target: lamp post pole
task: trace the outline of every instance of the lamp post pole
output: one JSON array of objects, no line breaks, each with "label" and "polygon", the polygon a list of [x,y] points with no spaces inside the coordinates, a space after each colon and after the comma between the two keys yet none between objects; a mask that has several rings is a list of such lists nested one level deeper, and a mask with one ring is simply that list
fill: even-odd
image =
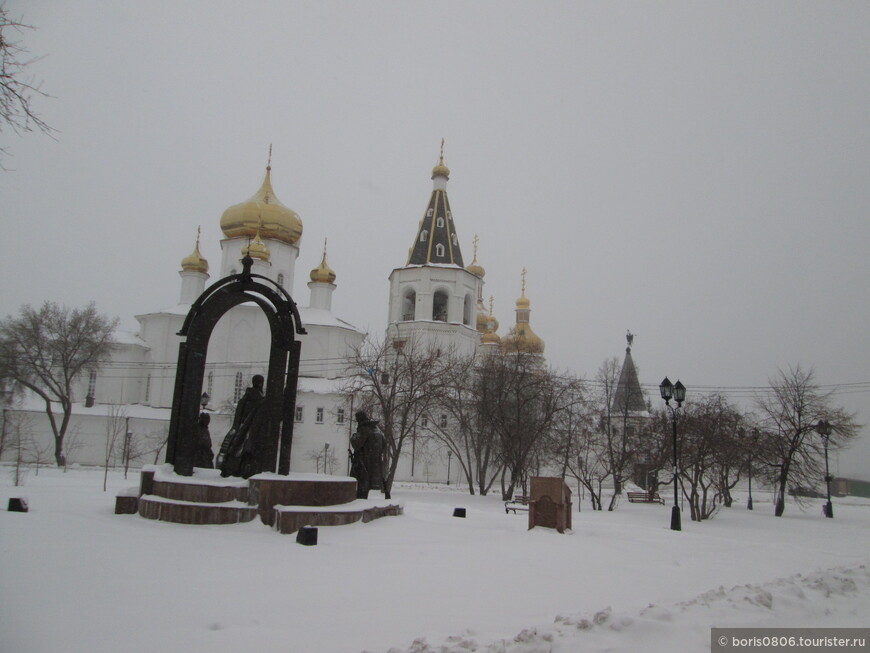
[{"label": "lamp post pole", "polygon": [[741,444],[746,441],[748,459],[747,463],[748,481],[748,491],[747,510],[753,510],[752,487],[752,459],[753,447],[757,444],[759,432],[757,428],[753,428],[752,435],[747,438],[746,434],[743,428],[740,428],[738,434]]},{"label": "lamp post pole", "polygon": [[451,467],[452,451],[448,450],[448,462],[447,479],[447,483],[446,483],[449,487],[450,483],[450,473]]},{"label": "lamp post pole", "polygon": [[830,485],[832,478],[829,472],[828,449],[830,435],[832,431],[831,424],[826,420],[820,420],[814,429],[821,435],[823,441],[825,461],[825,476],[827,501],[823,509],[824,516],[828,518],[833,518],[833,509],[831,499]]},{"label": "lamp post pole", "polygon": [[[672,424],[673,448],[673,473],[674,495],[674,503],[671,514],[671,530],[681,531],[681,519],[679,507],[678,486],[678,467],[677,444],[677,420],[676,411],[680,408],[682,403],[685,399],[686,389],[684,385],[678,380],[676,384],[672,384],[666,376],[660,385],[660,392],[671,414]],[[674,399],[677,405],[676,408],[670,405],[670,399]]]}]

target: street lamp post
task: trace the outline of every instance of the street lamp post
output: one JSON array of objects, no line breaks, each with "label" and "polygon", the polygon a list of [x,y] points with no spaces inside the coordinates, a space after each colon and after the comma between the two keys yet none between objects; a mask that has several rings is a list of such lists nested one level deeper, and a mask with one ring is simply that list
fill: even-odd
[{"label": "street lamp post", "polygon": [[452,451],[448,450],[448,462],[447,479],[447,483],[446,483],[449,487],[450,483],[450,473],[451,467]]},{"label": "street lamp post", "polygon": [[[748,453],[747,469],[748,475],[748,493],[747,510],[753,510],[752,487],[752,458],[753,448],[757,442],[759,433],[757,428],[752,429],[752,435],[748,439],[747,451]],[[746,436],[745,430],[741,428],[739,431],[739,437],[742,442]]]},{"label": "street lamp post", "polygon": [[833,518],[833,509],[831,499],[830,484],[833,478],[829,473],[828,454],[829,439],[832,431],[831,424],[826,420],[820,420],[815,428],[822,438],[823,442],[825,459],[825,477],[827,498],[827,502],[823,509],[824,515],[828,518]]},{"label": "street lamp post", "polygon": [[[673,448],[673,473],[674,495],[674,503],[671,514],[671,530],[681,531],[681,520],[679,507],[678,486],[677,430],[677,418],[676,411],[680,409],[682,402],[685,400],[686,390],[685,386],[678,380],[676,384],[672,384],[666,376],[660,385],[660,392],[671,414],[672,422]],[[671,398],[677,403],[676,408],[670,405]]]}]

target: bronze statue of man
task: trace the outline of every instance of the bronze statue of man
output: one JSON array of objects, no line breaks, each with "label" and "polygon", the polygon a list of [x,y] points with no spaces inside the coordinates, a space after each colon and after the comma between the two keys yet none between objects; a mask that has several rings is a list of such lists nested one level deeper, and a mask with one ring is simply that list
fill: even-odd
[{"label": "bronze statue of man", "polygon": [[221,471],[221,476],[240,476],[246,479],[254,473],[256,451],[260,409],[265,400],[265,394],[263,390],[264,378],[261,374],[252,376],[251,387],[247,388],[237,405],[232,426],[224,439],[217,457],[216,465]]},{"label": "bronze statue of man", "polygon": [[370,419],[364,411],[358,411],[355,416],[357,423],[357,431],[351,436],[352,456],[351,474],[357,481],[357,498],[367,499],[370,489],[383,490],[385,486],[384,479],[383,459],[386,445],[385,437],[378,426],[379,421]]}]

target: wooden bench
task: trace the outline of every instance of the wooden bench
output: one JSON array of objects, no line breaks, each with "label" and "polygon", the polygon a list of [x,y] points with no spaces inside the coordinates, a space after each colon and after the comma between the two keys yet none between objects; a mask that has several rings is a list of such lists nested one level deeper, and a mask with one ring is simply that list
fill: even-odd
[{"label": "wooden bench", "polygon": [[516,514],[516,510],[529,511],[529,506],[530,496],[519,495],[510,500],[505,502],[505,511],[507,515],[511,510]]},{"label": "wooden bench", "polygon": [[664,499],[662,499],[658,493],[640,492],[627,492],[627,497],[630,503],[658,503],[664,506],[665,502]]}]

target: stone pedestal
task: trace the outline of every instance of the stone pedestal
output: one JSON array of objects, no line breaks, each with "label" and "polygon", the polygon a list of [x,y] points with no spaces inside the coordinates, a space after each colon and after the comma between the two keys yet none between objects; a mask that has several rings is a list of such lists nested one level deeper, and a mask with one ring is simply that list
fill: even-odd
[{"label": "stone pedestal", "polygon": [[539,526],[554,528],[561,534],[567,529],[571,529],[572,522],[571,501],[571,490],[560,477],[531,477],[530,482],[529,523],[529,529]]}]

